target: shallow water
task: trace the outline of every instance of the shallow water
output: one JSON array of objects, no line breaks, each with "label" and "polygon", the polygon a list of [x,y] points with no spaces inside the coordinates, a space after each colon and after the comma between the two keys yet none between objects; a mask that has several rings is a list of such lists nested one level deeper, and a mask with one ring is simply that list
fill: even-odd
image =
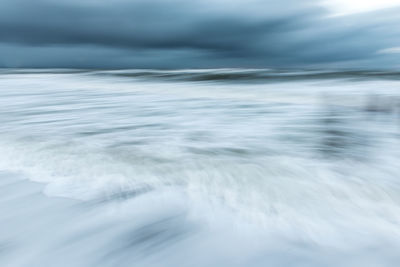
[{"label": "shallow water", "polygon": [[33,70],[1,70],[0,79],[0,260],[3,266],[288,266],[398,266],[400,262],[400,96],[400,82],[396,72],[322,72],[261,70],[109,71]]}]

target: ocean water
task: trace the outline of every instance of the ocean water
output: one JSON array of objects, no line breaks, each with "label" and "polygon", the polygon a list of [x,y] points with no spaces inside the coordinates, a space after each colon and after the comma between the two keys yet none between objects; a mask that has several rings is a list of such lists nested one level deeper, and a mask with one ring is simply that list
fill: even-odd
[{"label": "ocean water", "polygon": [[0,75],[0,266],[80,267],[125,266],[308,266],[400,266],[400,72],[251,70],[235,69],[166,71],[156,70],[126,70],[114,71],[3,69]]}]

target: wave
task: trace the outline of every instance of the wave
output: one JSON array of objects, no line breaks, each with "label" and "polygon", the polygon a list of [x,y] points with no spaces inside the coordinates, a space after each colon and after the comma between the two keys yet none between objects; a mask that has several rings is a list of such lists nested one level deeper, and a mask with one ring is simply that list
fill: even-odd
[{"label": "wave", "polygon": [[267,84],[165,83],[160,81],[144,83],[98,72],[66,73],[3,73],[0,88],[0,222],[0,260],[11,266],[53,266],[61,257],[65,260],[56,266],[297,266],[351,266],[355,265],[398,266],[400,242],[399,145],[398,111],[394,101],[399,95],[397,81],[350,81],[345,80]]},{"label": "wave", "polygon": [[187,82],[207,82],[262,83],[279,82],[315,80],[338,79],[343,79],[351,81],[380,80],[400,80],[400,72],[391,70],[295,70],[273,69],[199,69],[177,70],[138,69],[110,70],[48,69],[3,69],[2,73],[9,74],[13,73],[18,74],[83,74],[99,76],[112,76],[138,79],[146,81],[169,81],[174,82],[178,81]]}]

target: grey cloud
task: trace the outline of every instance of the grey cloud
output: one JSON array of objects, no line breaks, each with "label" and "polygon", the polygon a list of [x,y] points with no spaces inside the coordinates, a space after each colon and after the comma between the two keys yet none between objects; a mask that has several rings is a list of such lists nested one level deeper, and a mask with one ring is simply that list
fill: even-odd
[{"label": "grey cloud", "polygon": [[398,41],[396,35],[387,25],[396,25],[398,20],[378,19],[382,17],[394,17],[381,14],[374,20],[364,17],[326,18],[327,12],[316,5],[316,1],[297,1],[293,0],[273,1],[227,1],[223,0],[211,1],[155,0],[73,1],[37,0],[2,0],[2,7],[0,13],[0,66],[80,67],[120,68],[133,67],[157,67],[168,68],[191,67],[254,67],[302,65],[372,59],[376,56],[376,51],[392,46]]}]

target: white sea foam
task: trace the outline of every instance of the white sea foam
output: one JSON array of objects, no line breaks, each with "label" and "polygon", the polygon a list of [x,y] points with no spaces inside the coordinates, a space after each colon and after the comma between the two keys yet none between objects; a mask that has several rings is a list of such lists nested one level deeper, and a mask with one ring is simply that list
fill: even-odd
[{"label": "white sea foam", "polygon": [[[393,80],[368,80],[318,79],[289,82],[247,84],[139,80],[100,72],[77,73],[6,73],[1,75],[0,92],[0,167],[2,179],[0,205],[4,220],[1,224],[0,256],[12,266],[53,266],[59,256],[70,255],[60,266],[263,266],[267,264],[275,266],[396,266],[400,259],[396,252],[400,248],[399,137],[398,82]],[[21,177],[40,183],[25,182]]]}]

